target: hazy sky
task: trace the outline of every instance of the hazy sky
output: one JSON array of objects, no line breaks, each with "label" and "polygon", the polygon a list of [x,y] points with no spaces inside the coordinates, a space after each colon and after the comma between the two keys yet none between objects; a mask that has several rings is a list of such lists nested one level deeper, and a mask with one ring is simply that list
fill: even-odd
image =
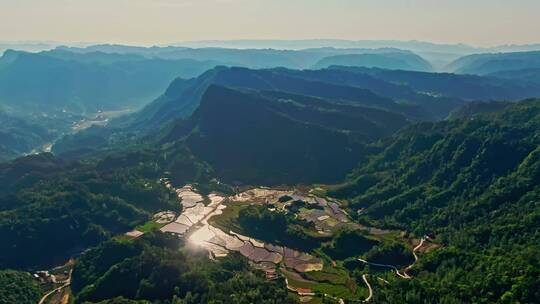
[{"label": "hazy sky", "polygon": [[67,42],[103,42],[150,45],[195,40],[218,39],[306,39],[313,38],[421,40],[437,42],[461,42],[479,46],[516,43],[540,43],[540,0],[0,0],[0,41],[14,41],[43,40]]}]

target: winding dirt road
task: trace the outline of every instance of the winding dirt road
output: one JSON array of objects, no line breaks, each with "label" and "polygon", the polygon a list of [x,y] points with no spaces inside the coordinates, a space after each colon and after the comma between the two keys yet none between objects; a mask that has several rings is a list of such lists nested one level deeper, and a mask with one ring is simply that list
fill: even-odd
[{"label": "winding dirt road", "polygon": [[414,247],[412,252],[415,260],[413,263],[406,268],[406,271],[412,268],[413,266],[418,260],[419,259],[416,253],[416,251],[420,249],[423,245],[426,239],[427,238],[423,237],[422,238],[419,244],[415,247]]},{"label": "winding dirt road", "polygon": [[369,291],[369,295],[368,296],[363,302],[367,302],[370,301],[373,295],[373,290],[370,284],[367,279],[367,274],[363,274],[362,277],[363,280],[367,286]]}]

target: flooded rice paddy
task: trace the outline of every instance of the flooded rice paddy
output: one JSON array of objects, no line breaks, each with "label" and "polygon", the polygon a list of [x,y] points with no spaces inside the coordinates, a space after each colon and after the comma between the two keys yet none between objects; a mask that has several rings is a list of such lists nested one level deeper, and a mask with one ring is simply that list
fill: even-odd
[{"label": "flooded rice paddy", "polygon": [[[282,246],[262,242],[253,238],[231,231],[224,231],[211,225],[208,221],[211,217],[220,215],[227,206],[223,203],[227,200],[240,203],[269,204],[274,203],[281,197],[294,194],[290,191],[285,191],[265,189],[253,189],[227,198],[217,194],[208,195],[207,200],[194,189],[193,185],[187,185],[178,189],[174,189],[182,205],[182,213],[159,230],[172,233],[187,239],[189,243],[208,251],[211,258],[217,258],[225,256],[231,252],[238,252],[257,265],[258,268],[267,270],[267,276],[274,272],[276,266],[282,264],[289,268],[299,272],[315,271],[323,269],[323,263],[320,258]],[[170,218],[170,213],[160,213],[158,219],[163,220]],[[165,181],[167,187],[173,189],[169,182]],[[275,267],[269,267],[270,263]]]},{"label": "flooded rice paddy", "polygon": [[[293,190],[283,190],[264,188],[255,188],[230,196],[213,193],[206,195],[201,195],[193,185],[186,185],[180,188],[174,188],[167,179],[161,179],[165,186],[174,191],[178,197],[183,210],[180,214],[170,211],[163,211],[154,215],[154,222],[164,225],[159,229],[163,232],[172,233],[186,240],[189,247],[206,250],[210,258],[214,259],[226,256],[232,252],[236,252],[247,258],[254,268],[264,271],[268,279],[274,279],[283,275],[289,289],[301,295],[312,295],[312,288],[317,288],[317,282],[306,280],[312,272],[315,278],[319,275],[330,275],[321,258],[311,254],[276,244],[266,243],[234,231],[224,231],[223,229],[236,229],[232,226],[219,224],[219,220],[227,220],[231,215],[235,216],[237,207],[242,208],[248,205],[261,205],[274,212],[285,212],[312,224],[313,233],[317,233],[324,237],[333,235],[340,229],[357,229],[364,230],[373,235],[386,235],[392,231],[363,226],[352,221],[346,211],[341,208],[341,202],[333,199],[320,197],[311,193]],[[131,236],[136,237],[143,233],[135,230],[130,232]],[[297,286],[309,285],[309,288],[301,288]],[[331,267],[335,267],[335,262],[331,261]],[[336,288],[349,288],[336,285]],[[211,221],[211,217],[217,217]]]}]

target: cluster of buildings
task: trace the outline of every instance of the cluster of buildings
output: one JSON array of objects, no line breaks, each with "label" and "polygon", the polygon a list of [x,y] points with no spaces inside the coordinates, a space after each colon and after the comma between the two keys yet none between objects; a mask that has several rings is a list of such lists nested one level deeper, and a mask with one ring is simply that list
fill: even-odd
[{"label": "cluster of buildings", "polygon": [[57,281],[55,275],[50,274],[49,271],[38,271],[34,273],[33,276],[42,283],[56,283]]}]

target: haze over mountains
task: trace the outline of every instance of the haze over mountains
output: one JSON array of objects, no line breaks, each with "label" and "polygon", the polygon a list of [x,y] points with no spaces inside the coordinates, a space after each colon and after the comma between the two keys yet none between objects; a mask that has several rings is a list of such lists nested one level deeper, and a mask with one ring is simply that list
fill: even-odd
[{"label": "haze over mountains", "polygon": [[[540,93],[540,86],[490,77],[447,74],[442,74],[347,67],[336,67],[320,70],[291,70],[282,68],[257,70],[245,68],[216,67],[193,79],[175,79],[163,95],[138,112],[113,121],[110,128],[93,128],[60,140],[53,148],[55,152],[76,154],[77,150],[100,150],[99,146],[126,136],[147,136],[179,120],[187,119],[197,110],[212,84],[242,90],[251,90],[253,94],[269,101],[267,92],[271,91],[281,94],[289,94],[292,100],[305,96],[318,98],[320,103],[354,107],[371,114],[355,118],[355,122],[358,134],[363,134],[362,140],[364,144],[390,134],[394,127],[388,128],[399,121],[401,126],[420,121],[436,121],[444,119],[460,107],[471,101],[496,99],[515,100],[536,96]],[[240,145],[232,145],[238,154],[245,148]],[[238,124],[242,120],[233,120],[225,125]],[[327,146],[321,141],[319,148]],[[276,167],[284,171],[286,166]],[[235,111],[242,112],[242,106]],[[199,117],[204,120],[212,118]]]},{"label": "haze over mountains", "polygon": [[[190,41],[173,44],[169,46],[193,48],[221,48],[244,49],[265,49],[298,50],[314,48],[368,49],[389,48],[412,51],[426,59],[437,69],[441,69],[453,61],[463,56],[474,54],[508,52],[522,52],[540,50],[540,44],[508,45],[503,45],[488,47],[475,47],[465,44],[445,44],[420,41],[376,40],[353,40],[331,39],[282,40],[218,40]],[[62,47],[66,44],[59,42],[11,42],[9,43],[0,43],[0,53],[9,49],[36,52],[44,50],[50,50],[58,47]],[[84,48],[93,45],[89,43],[79,43],[74,45],[78,48]],[[114,47],[107,47],[112,51]]]},{"label": "haze over mountains", "polygon": [[[534,65],[538,52],[491,54],[466,56],[449,65],[446,69],[466,73],[478,74],[482,76],[458,76],[454,74],[414,73],[413,71],[432,72],[434,68],[429,62],[412,52],[391,48],[341,48],[329,47],[294,50],[163,47],[139,47],[116,45],[97,45],[83,48],[73,47],[60,47],[54,50],[35,53],[8,51],[0,59],[0,99],[5,115],[31,118],[39,127],[40,123],[36,118],[45,115],[48,120],[58,121],[58,126],[49,139],[54,142],[63,134],[72,132],[71,123],[77,131],[80,126],[108,123],[108,115],[100,115],[100,111],[134,110],[146,105],[145,110],[114,122],[121,126],[129,125],[132,131],[162,127],[176,118],[187,118],[198,106],[201,97],[210,84],[259,90],[274,90],[331,99],[370,102],[369,106],[399,114],[412,121],[444,119],[454,110],[468,100],[515,100],[536,96],[540,86]],[[14,150],[4,147],[5,154],[15,155],[41,149],[51,142],[39,140],[22,130],[18,137],[25,149]],[[463,46],[449,46],[411,42],[396,45],[438,51],[446,47],[450,50],[468,52],[473,49]],[[292,69],[313,69],[313,71],[225,69],[209,70],[217,66],[239,66],[254,69],[281,67]],[[291,45],[324,45],[330,41],[290,41]],[[388,42],[354,43],[349,46],[385,46]],[[92,135],[94,143],[102,141],[102,134]],[[374,100],[392,99],[375,105]],[[253,77],[261,78],[260,83],[254,82]],[[531,63],[524,68],[524,62]],[[94,120],[96,115],[102,120]]]},{"label": "haze over mountains", "polygon": [[157,95],[165,89],[168,83],[177,77],[193,77],[214,66],[216,63],[191,60],[171,60],[149,59],[135,55],[123,55],[100,53],[96,52],[80,54],[55,50],[36,54],[12,51],[8,51],[0,58],[0,100],[4,101],[2,105],[16,111],[21,109],[35,111],[51,112],[57,110],[62,110],[78,113],[93,113],[99,110],[115,110],[128,107],[135,108],[140,106]]},{"label": "haze over mountains", "polygon": [[540,49],[540,44],[514,45],[504,45],[489,47],[475,47],[465,44],[444,44],[421,41],[370,40],[359,40],[359,41],[335,39],[309,39],[305,40],[214,40],[186,42],[177,44],[178,46],[193,47],[197,48],[206,47],[237,48],[255,48],[300,49],[325,47],[348,48],[394,48],[412,51],[427,59],[434,66],[440,69],[460,57],[472,54],[507,52],[515,52],[534,51]]},{"label": "haze over mountains", "polygon": [[[0,59],[0,244],[0,303],[16,298],[34,304],[42,295],[54,304],[70,298],[74,303],[129,304],[154,303],[353,303],[361,301],[381,303],[536,303],[540,281],[540,206],[540,53],[535,45],[477,49],[464,45],[441,45],[418,42],[317,40],[294,41],[242,41],[184,43],[180,46],[144,47],[118,45],[66,46],[35,52],[7,50]],[[42,277],[41,283],[24,272],[47,268],[60,279],[57,284]],[[6,288],[16,281],[23,288]]]}]

